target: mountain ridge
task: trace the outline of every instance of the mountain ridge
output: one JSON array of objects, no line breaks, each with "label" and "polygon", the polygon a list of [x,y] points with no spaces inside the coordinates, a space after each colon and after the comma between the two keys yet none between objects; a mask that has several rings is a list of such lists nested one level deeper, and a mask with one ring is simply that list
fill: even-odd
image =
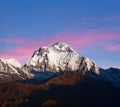
[{"label": "mountain ridge", "polygon": [[[6,67],[8,67],[9,71],[13,71],[12,72],[8,72],[12,75],[15,73],[18,74],[17,76],[22,79],[19,79],[22,80],[33,79],[41,81],[46,80],[50,78],[58,75],[65,72],[81,72],[83,71],[94,78],[103,78],[109,81],[115,85],[115,86],[120,87],[120,70],[110,69],[105,70],[100,68],[94,61],[88,58],[83,56],[79,56],[79,54],[72,49],[68,44],[61,42],[59,42],[47,47],[44,46],[36,50],[35,50],[31,58],[27,61],[25,65],[21,67],[19,63],[15,59],[9,60],[4,60],[2,59],[0,60],[2,64],[0,66],[4,69],[0,69],[0,73],[2,72],[4,73]],[[114,70],[115,70],[115,72],[111,72]],[[15,82],[17,79],[16,77]],[[16,65],[15,63],[16,61]],[[5,66],[2,66],[3,65]],[[21,77],[22,75],[22,78]],[[14,82],[14,79],[13,80]]]}]

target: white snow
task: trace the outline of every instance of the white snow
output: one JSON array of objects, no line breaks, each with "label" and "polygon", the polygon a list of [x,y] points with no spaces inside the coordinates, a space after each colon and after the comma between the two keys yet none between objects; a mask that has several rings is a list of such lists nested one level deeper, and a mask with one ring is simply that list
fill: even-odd
[{"label": "white snow", "polygon": [[[16,74],[21,75],[18,73],[18,70],[16,68],[21,68],[21,66],[19,62],[14,59],[2,59],[0,58],[0,59],[5,64],[5,66],[2,66],[2,63],[0,67],[0,72],[5,72],[5,73],[8,73],[8,72],[12,74],[16,73]],[[10,68],[12,69],[12,71],[11,70],[8,70]],[[7,65],[9,68],[7,68]],[[15,67],[17,67],[15,68]]]},{"label": "white snow", "polygon": [[21,64],[15,59],[4,59],[0,58],[1,61],[5,63],[3,64],[8,64],[9,66],[9,64],[15,67],[21,68]]},{"label": "white snow", "polygon": [[94,61],[86,57],[85,56],[85,60],[87,65],[88,71],[94,66],[95,68],[95,73],[99,75],[100,75],[99,68]]},{"label": "white snow", "polygon": [[[120,74],[120,73],[118,74],[110,72],[100,71],[100,69],[93,60],[90,59],[86,57],[80,57],[71,47],[64,43],[60,42],[57,43],[49,47],[41,47],[40,49],[36,50],[33,56],[27,63],[28,67],[29,65],[36,66],[38,65],[36,64],[42,63],[42,64],[41,68],[44,69],[46,64],[48,66],[47,71],[52,71],[53,73],[56,72],[69,70],[71,71],[75,71],[79,70],[81,62],[82,64],[83,62],[83,68],[85,65],[86,69],[85,67],[85,72],[86,72],[91,76],[95,78],[97,78],[99,76],[104,77],[108,80],[112,82],[114,84],[120,87],[120,85],[117,84],[120,84],[120,78],[119,80]],[[43,71],[38,77],[39,78],[48,78],[46,74],[45,75]],[[95,74],[97,75],[94,75]]]},{"label": "white snow", "polygon": [[[66,44],[61,42],[60,42],[58,43],[57,43],[49,47],[42,47],[34,52],[34,54],[32,58],[27,61],[29,62],[25,63],[29,66],[29,65],[36,66],[37,66],[38,63],[43,63],[42,67],[43,69],[45,68],[45,64],[47,64],[48,65],[50,69],[48,69],[48,71],[51,70],[55,69],[55,72],[64,71],[68,70],[75,71],[79,69],[80,62],[81,60],[80,61],[80,56],[70,47]],[[87,65],[87,69],[90,70],[94,65],[95,67],[96,73],[99,73],[97,68],[98,68],[96,64],[91,60],[89,58],[85,58],[85,61]]]},{"label": "white snow", "polygon": [[[24,67],[20,70],[23,70],[29,78],[46,79],[52,77],[52,76],[60,73],[60,71],[76,71],[85,67],[85,72],[88,72],[92,77],[92,72],[98,75],[99,76],[101,76],[112,82],[114,84],[120,87],[120,71],[119,74],[117,70],[117,72],[107,71],[100,71],[99,67],[98,67],[94,61],[86,57],[80,57],[71,47],[64,43],[60,42],[57,43],[51,46],[47,47],[42,47],[34,52],[33,56],[28,60],[26,64],[27,66],[28,67],[24,69]],[[2,59],[0,58],[1,61],[5,64],[9,66],[12,70],[12,72],[8,70],[1,64],[0,63],[0,68],[1,72],[3,71],[7,73],[8,71],[12,74],[16,73],[17,74],[19,75],[19,73],[16,68],[21,68],[21,64],[17,61],[14,59]],[[32,70],[41,71],[37,73],[37,75],[31,72],[29,72],[29,66],[33,66],[33,68],[36,68]],[[93,73],[93,77],[97,77],[94,75]],[[81,68],[80,66],[81,64]],[[43,69],[43,73],[42,71]],[[91,72],[89,72],[90,70]]]},{"label": "white snow", "polygon": [[16,74],[20,75],[16,69],[10,64],[7,65],[12,69],[12,72],[8,71],[12,74],[16,73]]},{"label": "white snow", "polygon": [[51,46],[57,50],[62,51],[71,51],[77,54],[68,44],[61,42],[57,42],[59,43],[55,43],[55,44]]},{"label": "white snow", "polygon": [[7,63],[5,59],[0,58],[0,59],[5,65]]},{"label": "white snow", "polygon": [[[27,61],[26,66],[27,64],[28,71],[25,71],[25,69],[23,69],[27,74],[31,78],[33,78],[37,76],[37,80],[38,79],[46,79],[57,73],[60,73],[62,71],[78,71],[80,67],[80,64],[82,60],[80,56],[70,47],[66,44],[61,42],[48,47],[41,47],[40,49],[36,50],[35,51],[32,57]],[[86,72],[92,68],[94,68],[93,72],[94,71],[97,74],[99,74],[99,70],[98,67],[91,59],[87,58],[84,57],[84,63],[86,64],[87,70]],[[36,74],[32,74],[32,72],[28,72],[29,70],[29,66],[33,66],[33,70],[38,71],[37,75]],[[47,71],[49,72],[46,72]]]},{"label": "white snow", "polygon": [[6,62],[11,65],[15,67],[21,68],[21,64],[15,59],[7,59]]},{"label": "white snow", "polygon": [[[55,67],[56,71],[60,71],[61,68],[62,71],[66,70],[66,68],[67,66],[67,69],[71,69],[73,71],[77,70],[79,66],[79,65],[80,64],[75,62],[79,62],[79,55],[71,48],[66,44],[64,43],[57,43],[49,47],[42,47],[41,50],[43,51],[42,55],[39,54],[39,50],[36,50],[33,57],[27,62],[27,65],[29,65],[35,66],[39,63],[41,63],[45,61],[45,63],[46,63],[51,67],[49,68],[54,69]],[[43,67],[44,69],[44,66]]]}]

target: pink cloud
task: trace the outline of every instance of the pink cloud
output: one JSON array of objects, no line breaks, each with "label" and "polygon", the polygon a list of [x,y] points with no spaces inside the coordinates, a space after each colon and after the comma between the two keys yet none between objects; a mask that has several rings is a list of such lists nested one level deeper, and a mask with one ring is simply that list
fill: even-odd
[{"label": "pink cloud", "polygon": [[101,44],[100,45],[105,43],[108,42],[115,40],[120,39],[120,36],[118,34],[110,33],[103,32],[102,34],[102,32],[94,31],[90,31],[83,33],[79,34],[65,33],[61,33],[57,34],[54,36],[53,37],[49,42],[48,44],[51,44],[56,42],[57,41],[62,41],[69,44],[73,47],[75,48],[80,47],[84,47],[92,45],[97,45]]},{"label": "pink cloud", "polygon": [[10,54],[6,53],[0,54],[0,58],[6,59],[10,59],[14,58],[21,62],[22,63],[24,63],[25,59],[25,57],[23,56],[21,56],[18,54],[17,53],[15,54],[11,52],[8,53]]},{"label": "pink cloud", "polygon": [[18,48],[10,49],[9,49],[5,52],[0,54],[0,58],[2,58],[9,59],[14,58],[21,62],[21,63],[25,63],[26,59],[27,59],[31,57],[33,52],[34,52],[35,49],[33,48],[29,49],[31,48],[16,47]]},{"label": "pink cloud", "polygon": [[106,48],[110,51],[120,51],[120,45],[111,45]]},{"label": "pink cloud", "polygon": [[102,42],[104,43],[105,42],[109,42],[111,40],[115,40],[120,39],[120,38],[119,34],[104,32],[97,31],[93,30],[89,31],[84,32],[86,33],[73,33],[65,32],[59,33],[51,37],[48,41],[44,41],[40,40],[39,41],[31,40],[15,39],[7,39],[3,40],[7,43],[9,43],[14,44],[23,48],[23,47],[32,48],[30,47],[34,48],[38,48],[42,46],[48,46],[53,44],[57,42],[64,42],[70,44],[68,45],[72,45],[76,47],[79,46],[83,47],[89,45],[98,44]]},{"label": "pink cloud", "polygon": [[[93,31],[88,31],[84,33],[71,33],[67,32],[59,33],[53,36],[47,41],[39,40],[40,41],[31,40],[15,39],[8,39],[2,40],[6,43],[11,44],[13,44],[17,47],[13,49],[12,47],[10,48],[6,51],[2,53],[0,53],[0,57],[3,58],[13,58],[13,57],[17,59],[18,60],[23,63],[24,61],[25,63],[26,58],[30,58],[32,55],[35,49],[37,49],[43,46],[48,46],[53,44],[57,42],[64,42],[68,44],[73,47],[73,48],[77,50],[77,49],[81,49],[87,47],[92,48],[94,46],[102,46],[108,44],[110,44],[110,41],[116,40],[120,40],[120,38],[119,34],[104,32],[97,31],[91,30]],[[118,46],[110,46],[109,45],[108,50],[110,50],[114,51],[118,49]]]}]

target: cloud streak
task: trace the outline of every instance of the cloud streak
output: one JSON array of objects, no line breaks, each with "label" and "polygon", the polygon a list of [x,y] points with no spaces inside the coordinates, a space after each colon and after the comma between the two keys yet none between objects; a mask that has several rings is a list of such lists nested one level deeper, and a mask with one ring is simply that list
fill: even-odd
[{"label": "cloud streak", "polygon": [[120,51],[120,45],[111,45],[107,47],[108,50],[112,52]]},{"label": "cloud streak", "polygon": [[4,39],[3,42],[8,44],[12,44],[16,46],[14,49],[12,47],[8,49],[4,52],[1,52],[0,55],[1,58],[15,58],[21,62],[25,62],[26,58],[27,58],[31,57],[35,49],[37,49],[41,47],[42,46],[48,46],[53,44],[57,42],[64,42],[68,44],[72,47],[77,50],[81,50],[85,48],[85,47],[90,48],[100,46],[102,47],[108,45],[109,43],[109,48],[108,46],[106,50],[109,51],[115,51],[119,50],[120,46],[115,45],[111,45],[111,43],[109,42],[116,40],[120,40],[120,38],[119,34],[104,32],[103,32],[92,30],[93,31],[88,31],[84,33],[73,33],[65,32],[59,33],[51,37],[48,41],[44,41],[40,40],[38,41],[30,40],[16,39]]},{"label": "cloud streak", "polygon": [[89,46],[94,46],[106,44],[108,43],[108,44],[112,41],[120,39],[120,38],[119,34],[109,33],[103,32],[93,31],[90,31],[80,34],[64,33],[60,33],[56,35],[51,39],[50,43],[54,43],[56,41],[62,41],[71,45],[72,47],[76,48],[80,47],[79,48],[89,47],[87,46],[91,47]]}]

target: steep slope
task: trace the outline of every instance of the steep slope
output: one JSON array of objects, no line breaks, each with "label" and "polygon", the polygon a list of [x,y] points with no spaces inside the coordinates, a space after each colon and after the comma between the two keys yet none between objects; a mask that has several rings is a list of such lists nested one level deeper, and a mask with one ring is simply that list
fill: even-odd
[{"label": "steep slope", "polygon": [[7,82],[19,80],[24,80],[26,78],[26,74],[21,70],[21,66],[19,62],[14,59],[0,59],[0,82]]},{"label": "steep slope", "polygon": [[114,68],[110,68],[108,69],[104,70],[106,69],[100,69],[100,73],[103,78],[110,81],[111,83],[118,87],[120,87],[120,69]]},{"label": "steep slope", "polygon": [[113,106],[118,107],[120,106],[119,98],[120,100],[120,89],[117,88],[112,86],[110,83],[103,80],[100,80],[92,78],[84,73],[85,72],[67,72],[55,77],[51,78],[50,80],[43,84],[37,85],[29,84],[25,84],[17,82],[12,83],[0,84],[0,107],[115,107]]},{"label": "steep slope", "polygon": [[94,78],[102,78],[109,81],[113,84],[118,87],[120,87],[120,70],[118,69],[114,69],[112,68],[105,70],[98,67],[95,62],[88,58],[81,56],[78,55],[71,47],[64,43],[60,42],[57,43],[52,45],[53,46],[46,47],[42,47],[35,51],[33,55],[32,56],[23,67],[14,59],[4,60],[6,59],[0,59],[0,82],[7,82],[19,80],[23,80],[26,82],[44,82],[53,77],[61,74],[67,72],[83,72],[89,75]]},{"label": "steep slope", "polygon": [[[37,76],[40,80],[41,76],[41,72],[44,78],[45,75],[47,75],[46,79],[54,75],[58,74],[62,72],[73,71],[78,71],[80,72],[84,70],[86,72],[90,71],[88,72],[92,73],[99,74],[99,67],[91,60],[85,57],[80,57],[71,47],[64,43],[59,42],[49,47],[42,47],[39,49],[35,51],[33,55],[23,67],[22,69],[26,72],[28,72],[26,71],[32,72],[30,76],[32,77]],[[37,75],[35,75],[36,74],[37,72]],[[40,73],[40,76],[38,76],[39,75]],[[45,73],[42,73],[43,72]]]},{"label": "steep slope", "polygon": [[42,47],[35,51],[33,55],[32,56],[22,68],[23,71],[27,74],[29,78],[33,78],[41,81],[42,80],[46,80],[52,77],[60,74],[64,72],[68,72],[71,71],[76,72],[80,72],[84,71],[87,74],[93,77],[94,78],[104,78],[104,79],[109,81],[113,84],[118,87],[120,87],[120,75],[119,70],[113,69],[111,69],[105,70],[98,67],[95,62],[88,58],[87,57],[79,56],[71,47],[64,43],[60,42],[57,43],[52,45],[53,46],[46,47]]}]

